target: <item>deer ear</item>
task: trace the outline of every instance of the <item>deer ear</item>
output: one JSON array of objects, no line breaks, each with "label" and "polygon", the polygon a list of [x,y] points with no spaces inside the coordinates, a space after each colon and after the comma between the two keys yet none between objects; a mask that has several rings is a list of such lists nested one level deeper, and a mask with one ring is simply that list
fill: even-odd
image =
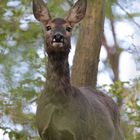
[{"label": "deer ear", "polygon": [[33,0],[33,12],[36,19],[41,22],[44,23],[48,22],[51,18],[51,16],[50,16],[48,8],[46,7],[44,2],[42,1],[44,0]]},{"label": "deer ear", "polygon": [[69,13],[68,17],[66,17],[66,20],[70,22],[72,26],[75,26],[73,25],[81,21],[84,17],[86,13],[87,1],[88,0],[78,0],[75,4],[71,9]]}]

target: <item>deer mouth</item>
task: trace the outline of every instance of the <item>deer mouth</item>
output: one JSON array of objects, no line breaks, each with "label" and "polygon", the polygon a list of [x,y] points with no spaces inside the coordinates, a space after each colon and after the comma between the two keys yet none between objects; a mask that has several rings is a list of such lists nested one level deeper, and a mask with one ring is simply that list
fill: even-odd
[{"label": "deer mouth", "polygon": [[52,41],[52,47],[60,47],[60,48],[64,47],[64,39],[63,38],[60,40],[59,41],[54,38]]}]

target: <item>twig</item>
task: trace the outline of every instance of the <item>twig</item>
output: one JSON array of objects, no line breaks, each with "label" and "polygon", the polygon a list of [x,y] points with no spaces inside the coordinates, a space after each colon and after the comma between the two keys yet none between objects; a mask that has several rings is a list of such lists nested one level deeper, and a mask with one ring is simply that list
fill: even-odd
[{"label": "twig", "polygon": [[140,26],[133,18],[133,17],[126,9],[121,6],[122,5],[117,2],[116,4],[126,13],[128,17],[132,18],[133,20],[132,20],[135,25],[140,28]]}]

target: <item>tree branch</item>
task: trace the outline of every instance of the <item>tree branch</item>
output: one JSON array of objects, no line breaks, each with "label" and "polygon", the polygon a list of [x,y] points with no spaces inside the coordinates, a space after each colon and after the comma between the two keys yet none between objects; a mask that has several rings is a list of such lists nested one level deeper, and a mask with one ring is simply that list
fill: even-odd
[{"label": "tree branch", "polygon": [[126,9],[121,6],[122,5],[117,2],[116,4],[126,13],[129,18],[133,19],[132,21],[136,26],[140,28],[140,26],[133,18],[133,17]]}]

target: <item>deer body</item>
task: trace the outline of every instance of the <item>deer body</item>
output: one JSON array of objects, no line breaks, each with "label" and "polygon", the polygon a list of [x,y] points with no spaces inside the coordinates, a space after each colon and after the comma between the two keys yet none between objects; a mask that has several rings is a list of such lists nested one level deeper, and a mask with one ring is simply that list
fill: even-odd
[{"label": "deer body", "polygon": [[77,88],[72,86],[70,82],[70,76],[68,60],[68,55],[71,47],[70,40],[71,34],[71,30],[76,23],[77,23],[84,17],[86,9],[86,0],[79,0],[71,10],[68,17],[65,19],[58,18],[52,19],[47,8],[42,0],[33,0],[33,9],[35,17],[43,24],[45,37],[46,51],[48,55],[47,76],[47,80],[45,89],[38,101],[37,114],[37,124],[38,130],[42,140],[123,140],[119,127],[119,113],[116,105],[110,97],[94,90],[92,88],[88,87]]},{"label": "deer body", "polygon": [[[55,140],[116,140],[114,139],[115,129],[113,123],[113,122],[110,117],[109,112],[106,112],[107,109],[102,103],[98,102],[97,97],[94,100],[92,95],[92,101],[90,95],[92,93],[87,93],[86,96],[76,89],[73,89],[75,93],[76,94],[70,97],[69,98],[69,102],[67,99],[64,101],[56,103],[58,98],[54,101],[47,101],[49,100],[46,94],[44,92],[40,98],[38,106],[37,117],[38,127],[40,135],[41,136],[43,140]],[[41,107],[43,106],[44,108]]]}]

